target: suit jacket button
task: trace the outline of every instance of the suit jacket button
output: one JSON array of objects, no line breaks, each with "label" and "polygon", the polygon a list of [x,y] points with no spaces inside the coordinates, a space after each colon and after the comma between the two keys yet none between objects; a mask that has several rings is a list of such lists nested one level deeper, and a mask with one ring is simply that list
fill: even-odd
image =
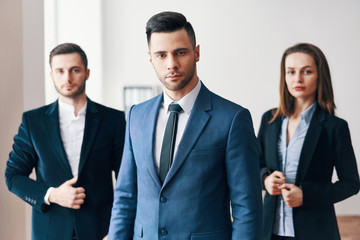
[{"label": "suit jacket button", "polygon": [[161,196],[160,201],[162,203],[166,203],[167,202],[167,198],[163,196]]},{"label": "suit jacket button", "polygon": [[162,228],[160,232],[162,236],[166,236],[168,233],[168,231],[164,228]]}]

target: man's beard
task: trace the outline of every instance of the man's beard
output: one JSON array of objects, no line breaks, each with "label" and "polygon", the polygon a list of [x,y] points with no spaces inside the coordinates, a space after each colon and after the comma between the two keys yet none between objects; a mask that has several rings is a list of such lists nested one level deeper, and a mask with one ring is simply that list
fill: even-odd
[{"label": "man's beard", "polygon": [[79,86],[75,92],[66,94],[62,92],[59,88],[55,86],[57,92],[61,95],[65,97],[74,99],[79,96],[83,94],[85,92],[86,80],[85,78],[83,82],[80,86],[79,84]]}]

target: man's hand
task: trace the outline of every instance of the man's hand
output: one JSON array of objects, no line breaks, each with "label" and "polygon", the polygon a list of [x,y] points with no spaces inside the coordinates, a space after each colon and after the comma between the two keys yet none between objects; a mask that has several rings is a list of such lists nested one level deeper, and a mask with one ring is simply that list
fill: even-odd
[{"label": "man's hand", "polygon": [[270,195],[280,195],[282,192],[280,188],[279,190],[279,186],[285,183],[285,177],[283,173],[279,171],[274,171],[273,173],[268,176],[265,177],[264,181],[264,185],[267,191]]},{"label": "man's hand", "polygon": [[80,207],[84,202],[84,198],[86,197],[85,193],[85,189],[81,187],[75,188],[72,186],[76,183],[77,179],[77,175],[75,177],[65,182],[61,185],[58,187],[53,189],[50,194],[49,198],[49,202],[51,203],[55,203],[61,206],[74,209],[80,209]]},{"label": "man's hand", "polygon": [[283,199],[288,206],[292,208],[301,206],[303,203],[303,194],[302,189],[295,185],[293,184],[285,183],[278,187],[281,189]]}]

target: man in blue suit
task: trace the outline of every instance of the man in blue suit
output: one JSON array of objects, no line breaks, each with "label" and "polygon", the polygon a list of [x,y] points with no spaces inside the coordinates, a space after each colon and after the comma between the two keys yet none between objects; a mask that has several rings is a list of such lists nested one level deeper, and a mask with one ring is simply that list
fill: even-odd
[{"label": "man in blue suit", "polygon": [[[87,58],[85,53],[77,44],[65,43],[54,48],[50,54],[51,77],[60,98],[53,103],[24,113],[18,134],[14,138],[13,150],[10,154],[7,164],[5,175],[7,185],[10,190],[33,207],[32,220],[32,240],[100,240],[108,233],[113,197],[112,170],[117,175],[120,166],[125,132],[125,118],[123,112],[108,108],[92,101],[85,95],[85,83],[89,76],[90,71],[87,67]],[[35,168],[36,180],[28,177]]]},{"label": "man in blue suit", "polygon": [[[182,14],[173,12],[162,12],[149,19],[146,29],[150,60],[160,81],[164,86],[164,92],[153,99],[132,107],[129,112],[125,138],[124,154],[115,191],[110,227],[108,236],[109,240],[123,240],[138,239],[151,240],[158,239],[181,240],[250,240],[260,239],[262,210],[260,182],[258,178],[259,173],[257,144],[249,111],[238,105],[220,97],[209,91],[197,76],[196,63],[199,59],[199,48],[196,44],[194,31],[191,25]],[[173,133],[168,141],[168,124],[173,117],[179,121],[169,124],[176,126],[169,131]],[[163,164],[165,158],[171,159]],[[174,150],[169,153],[169,148]]]}]

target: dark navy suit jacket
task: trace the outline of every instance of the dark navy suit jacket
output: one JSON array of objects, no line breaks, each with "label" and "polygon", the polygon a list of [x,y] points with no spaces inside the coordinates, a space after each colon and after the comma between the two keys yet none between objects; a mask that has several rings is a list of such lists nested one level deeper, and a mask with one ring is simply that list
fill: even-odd
[{"label": "dark navy suit jacket", "polygon": [[[296,239],[336,240],[340,239],[334,207],[335,203],[343,200],[357,193],[360,187],[358,171],[349,131],[346,121],[329,114],[318,106],[310,123],[301,152],[297,173],[295,185],[300,186],[303,192],[303,205],[293,209],[293,219]],[[273,118],[272,109],[264,114],[262,120],[258,136],[260,151],[261,179],[266,169],[281,171],[280,164],[278,160],[277,146],[281,125],[281,118],[277,118],[272,124],[267,123]],[[263,231],[262,240],[270,240],[275,217],[276,203],[278,196],[270,196],[266,191],[264,202]],[[333,183],[332,178],[334,169],[335,169],[339,180]]]},{"label": "dark navy suit jacket", "polygon": [[[11,191],[27,202],[33,207],[32,222],[32,240],[66,240],[72,238],[73,230],[77,233],[78,240],[98,240],[105,236],[109,225],[113,197],[112,170],[117,175],[120,165],[123,148],[125,125],[124,113],[95,103],[88,99],[83,142],[81,152],[78,174],[78,180],[75,186],[80,186],[85,188],[86,197],[84,203],[78,211],[53,204],[49,206],[44,203],[44,197],[49,187],[57,187],[73,177],[71,169],[64,149],[60,134],[58,110],[58,102],[33,110],[24,113],[18,134],[14,138],[13,150],[9,157],[5,174],[6,184]],[[36,179],[28,178],[33,169],[35,169]]]},{"label": "dark navy suit jacket", "polygon": [[[261,188],[258,176],[259,172],[257,144],[249,111],[210,92],[203,84],[188,121],[172,165],[163,184],[159,180],[154,161],[154,137],[158,112],[163,100],[162,94],[148,101],[133,107],[130,111],[128,119],[123,159],[115,191],[114,202],[109,233],[109,240],[119,239],[124,240],[137,239],[151,240],[158,239],[181,240],[251,240],[256,240],[260,239],[262,206],[261,199]],[[230,214],[230,201],[231,201],[233,221]]]}]

